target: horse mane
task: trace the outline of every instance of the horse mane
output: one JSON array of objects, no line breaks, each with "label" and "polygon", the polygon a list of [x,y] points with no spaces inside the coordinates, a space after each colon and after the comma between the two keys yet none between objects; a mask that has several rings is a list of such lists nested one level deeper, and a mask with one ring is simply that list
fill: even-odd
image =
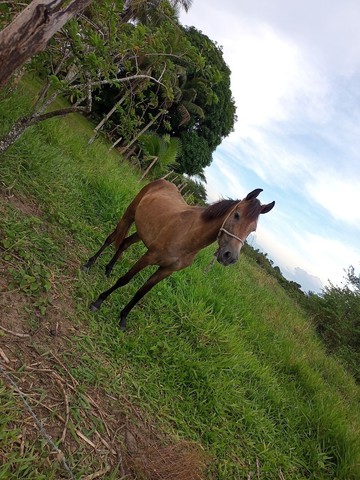
[{"label": "horse mane", "polygon": [[223,199],[208,206],[202,213],[202,218],[205,220],[211,220],[222,216],[225,214],[238,203],[241,200]]},{"label": "horse mane", "polygon": [[[202,213],[202,218],[205,220],[211,220],[220,217],[224,215],[231,210],[234,206],[242,200],[223,199],[208,206]],[[247,205],[244,214],[249,220],[254,220],[260,215],[261,209],[261,203],[256,197],[247,202]]]}]

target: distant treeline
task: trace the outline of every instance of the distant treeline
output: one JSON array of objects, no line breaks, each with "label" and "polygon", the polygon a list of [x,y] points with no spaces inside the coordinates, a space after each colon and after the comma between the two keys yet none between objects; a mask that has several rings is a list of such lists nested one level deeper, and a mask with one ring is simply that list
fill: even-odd
[{"label": "distant treeline", "polygon": [[267,255],[245,243],[244,250],[245,254],[252,259],[281,285],[287,292],[306,312],[315,326],[318,334],[324,343],[329,353],[336,355],[360,383],[360,275],[357,275],[353,266],[347,268],[344,278],[344,286],[336,286],[330,283],[318,294],[311,292],[304,293],[301,289],[301,285],[293,281],[289,281],[283,276],[279,267],[274,265],[272,260]]}]

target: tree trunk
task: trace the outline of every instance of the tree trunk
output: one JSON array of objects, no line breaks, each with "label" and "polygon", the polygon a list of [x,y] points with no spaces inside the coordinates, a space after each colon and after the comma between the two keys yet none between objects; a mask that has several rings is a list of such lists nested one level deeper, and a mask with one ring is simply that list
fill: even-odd
[{"label": "tree trunk", "polygon": [[159,157],[157,156],[155,156],[153,160],[147,168],[139,180],[139,182],[142,181],[149,172],[151,169],[155,164],[158,160]]},{"label": "tree trunk", "polygon": [[[93,143],[99,131],[112,115],[113,115],[117,108],[119,106],[125,101],[126,97],[130,94],[130,90],[128,90],[123,97],[119,100],[99,123],[95,128],[93,135],[90,139],[88,143],[89,144]],[[141,89],[142,85],[146,83],[144,80],[136,81],[136,77],[131,90],[132,94],[137,91]],[[147,76],[151,74],[151,69],[147,69],[145,73],[146,77],[146,81],[148,78],[153,79]],[[119,140],[115,143],[117,144],[122,140]],[[111,147],[114,148],[115,144]]]},{"label": "tree trunk", "polygon": [[0,141],[0,154],[5,152],[24,132],[26,129],[28,125],[28,117],[24,117],[20,119],[12,126],[12,127],[8,134],[3,137]]},{"label": "tree trunk", "polygon": [[92,0],[71,0],[70,2],[65,0],[33,0],[9,25],[0,32],[0,89],[7,83],[13,73],[35,54],[44,49],[52,36],[71,18],[90,4]]},{"label": "tree trunk", "polygon": [[121,142],[123,137],[119,137],[111,146],[108,150],[109,152],[117,146],[119,142],[120,143]]},{"label": "tree trunk", "polygon": [[[167,178],[174,173],[174,170],[171,170],[163,176],[162,179],[166,179]],[[175,178],[177,178],[176,176]]]},{"label": "tree trunk", "polygon": [[162,114],[166,113],[168,113],[163,110],[161,110],[139,133],[135,136],[127,146],[122,149],[120,153],[123,154],[137,141],[139,137],[149,129]]},{"label": "tree trunk", "polygon": [[95,128],[94,131],[93,135],[88,142],[89,145],[93,143],[99,131],[102,127],[113,114],[116,111],[117,107],[121,105],[124,101],[127,95],[127,92],[119,101],[115,103],[115,104],[112,108],[98,124]]}]

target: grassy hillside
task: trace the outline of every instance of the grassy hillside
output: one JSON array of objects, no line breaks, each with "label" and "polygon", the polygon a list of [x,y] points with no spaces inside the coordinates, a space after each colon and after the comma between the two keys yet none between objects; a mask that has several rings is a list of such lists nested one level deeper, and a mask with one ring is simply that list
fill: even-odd
[{"label": "grassy hillside", "polygon": [[[140,187],[135,172],[114,153],[109,154],[104,143],[87,144],[91,129],[85,120],[74,116],[50,121],[31,129],[0,160],[0,327],[0,390],[2,410],[0,421],[0,478],[53,479],[63,478],[150,479],[333,479],[354,480],[360,477],[360,431],[359,388],[334,359],[327,357],[308,320],[275,282],[243,255],[237,265],[226,269],[216,264],[205,274],[214,246],[202,252],[193,266],[158,285],[129,315],[126,335],[118,331],[118,313],[149,274],[147,270],[105,302],[100,313],[90,314],[88,303],[131,266],[144,248],[136,244],[116,267],[112,279],[105,278],[103,269],[111,253],[106,253],[89,274],[81,273],[79,267],[98,247]],[[0,103],[0,133],[6,132],[13,119],[29,107],[31,94],[24,88]],[[62,453],[58,453],[34,424],[36,416]]]}]

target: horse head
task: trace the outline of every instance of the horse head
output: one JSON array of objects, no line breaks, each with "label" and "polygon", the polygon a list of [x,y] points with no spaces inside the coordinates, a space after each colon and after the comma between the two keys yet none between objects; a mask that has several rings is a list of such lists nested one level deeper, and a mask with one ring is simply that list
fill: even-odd
[{"label": "horse head", "polygon": [[261,204],[257,197],[261,193],[262,189],[256,189],[251,192],[242,200],[235,205],[226,216],[219,231],[218,238],[219,248],[217,252],[217,261],[223,265],[227,266],[236,262],[240,254],[241,249],[248,235],[256,230],[258,221],[259,215],[267,213],[274,207],[275,203],[274,201],[268,204]]}]

